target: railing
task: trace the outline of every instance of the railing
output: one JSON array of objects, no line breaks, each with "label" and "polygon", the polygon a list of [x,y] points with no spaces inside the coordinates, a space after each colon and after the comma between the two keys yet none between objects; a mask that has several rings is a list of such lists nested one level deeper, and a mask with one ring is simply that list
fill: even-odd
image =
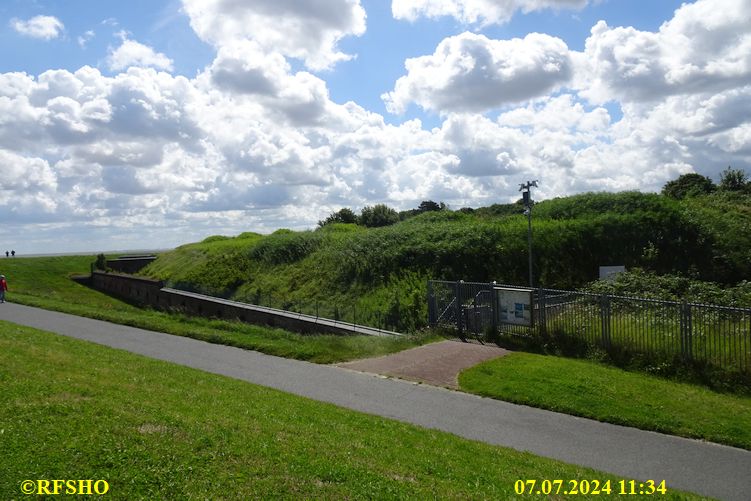
[{"label": "railing", "polygon": [[588,293],[540,288],[533,291],[531,308],[533,321],[530,326],[506,324],[499,319],[496,288],[506,287],[497,284],[485,283],[431,281],[428,285],[429,297],[429,325],[435,326],[441,325],[477,336],[568,336],[605,349],[617,349],[661,357],[681,356],[685,359],[705,362],[725,369],[751,372],[751,309]]}]

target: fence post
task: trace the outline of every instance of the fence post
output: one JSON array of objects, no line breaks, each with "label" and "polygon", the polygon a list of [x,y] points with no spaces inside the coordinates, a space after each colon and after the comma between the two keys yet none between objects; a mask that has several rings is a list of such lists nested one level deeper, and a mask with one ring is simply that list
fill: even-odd
[{"label": "fence post", "polygon": [[683,359],[687,361],[692,360],[692,314],[691,305],[684,301],[681,305],[680,323],[681,345],[681,352]]},{"label": "fence post", "polygon": [[610,307],[610,296],[602,294],[600,304],[601,327],[602,333],[602,342],[605,349],[609,349],[611,345],[610,326],[611,322],[610,321],[611,314]]},{"label": "fence post", "polygon": [[[539,329],[540,335],[545,336],[547,335],[546,320],[545,295],[544,289],[541,286],[538,291],[538,309],[539,325]],[[534,307],[533,310],[534,313]]]},{"label": "fence post", "polygon": [[[477,297],[475,296],[472,301],[473,309],[471,325],[473,332],[476,336],[479,335],[478,323],[478,314],[477,301]],[[470,327],[468,324],[468,331]]]},{"label": "fence post", "polygon": [[455,282],[455,314],[457,326],[460,336],[463,330],[462,308],[461,291],[460,282]]},{"label": "fence post", "polygon": [[497,296],[497,292],[495,288],[491,288],[491,312],[492,320],[491,318],[493,334],[495,336],[499,334],[498,322],[497,301],[498,303]]}]

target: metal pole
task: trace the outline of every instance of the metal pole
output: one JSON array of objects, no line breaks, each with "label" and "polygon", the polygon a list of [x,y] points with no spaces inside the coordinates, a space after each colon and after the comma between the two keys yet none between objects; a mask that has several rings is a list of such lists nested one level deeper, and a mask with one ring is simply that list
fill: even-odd
[{"label": "metal pole", "polygon": [[528,218],[528,249],[529,271],[529,287],[534,289],[533,272],[532,241],[532,212],[533,202],[531,196],[531,187],[537,187],[539,181],[535,180],[520,184],[520,189],[523,193],[523,199],[525,207],[525,213]]},{"label": "metal pole", "polygon": [[532,207],[531,202],[528,208],[528,243],[529,277],[529,287],[534,289],[533,274],[533,269],[532,246]]}]

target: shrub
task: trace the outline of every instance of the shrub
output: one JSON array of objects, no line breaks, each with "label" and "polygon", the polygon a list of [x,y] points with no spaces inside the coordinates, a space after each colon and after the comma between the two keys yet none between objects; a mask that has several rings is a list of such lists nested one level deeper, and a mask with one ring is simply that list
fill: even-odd
[{"label": "shrub", "polygon": [[670,181],[663,187],[662,194],[675,199],[682,199],[688,197],[693,197],[710,193],[714,191],[716,187],[710,178],[696,173],[682,174],[677,180]]},{"label": "shrub", "polygon": [[367,227],[380,227],[392,225],[399,221],[399,215],[395,210],[383,204],[378,204],[372,207],[367,206],[362,209],[359,221],[361,224]]}]

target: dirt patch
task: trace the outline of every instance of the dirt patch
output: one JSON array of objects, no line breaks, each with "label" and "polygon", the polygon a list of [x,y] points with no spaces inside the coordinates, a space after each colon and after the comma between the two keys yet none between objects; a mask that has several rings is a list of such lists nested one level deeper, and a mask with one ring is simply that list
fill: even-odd
[{"label": "dirt patch", "polygon": [[487,360],[506,355],[510,351],[494,346],[456,341],[444,341],[406,350],[395,354],[380,357],[337,364],[338,366],[354,370],[410,380],[453,389],[458,389],[458,375],[461,371]]}]

